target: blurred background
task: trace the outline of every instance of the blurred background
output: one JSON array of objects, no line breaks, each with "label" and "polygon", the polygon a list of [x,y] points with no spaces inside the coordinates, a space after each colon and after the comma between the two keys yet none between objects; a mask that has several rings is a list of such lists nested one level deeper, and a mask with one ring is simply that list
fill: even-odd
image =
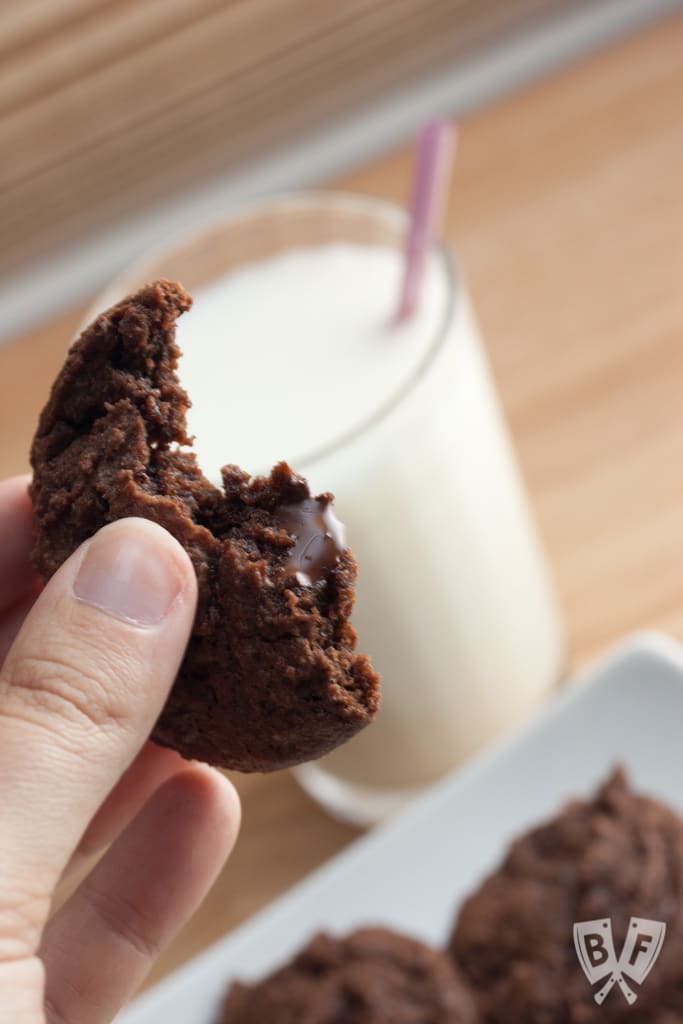
[{"label": "blurred background", "polygon": [[0,6],[0,301],[3,311],[0,336],[16,334],[50,312],[91,294],[118,266],[153,241],[248,195],[307,184],[337,175],[407,138],[427,115],[463,113],[680,5],[676,0],[343,0],[19,0],[8,0]]}]

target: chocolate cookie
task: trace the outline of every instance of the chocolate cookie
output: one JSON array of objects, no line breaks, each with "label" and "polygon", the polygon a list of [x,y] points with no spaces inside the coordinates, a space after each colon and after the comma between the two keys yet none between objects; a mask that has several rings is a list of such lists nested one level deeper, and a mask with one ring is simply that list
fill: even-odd
[{"label": "chocolate cookie", "polygon": [[[630,791],[623,772],[617,771],[590,801],[571,803],[557,818],[514,841],[503,863],[464,904],[449,947],[479,996],[485,1021],[495,1024],[523,1021],[527,1024],[608,1024],[664,1024],[683,1019],[683,822],[664,805]],[[616,984],[601,1006],[592,999],[599,986],[592,988],[582,971],[573,944],[573,923],[611,919],[616,957],[620,955],[632,916],[666,923],[667,931],[660,954],[642,986],[627,978],[630,989],[638,995],[631,1007]]]},{"label": "chocolate cookie", "polygon": [[[331,509],[332,494],[311,497],[306,481],[281,462],[268,477],[252,479],[235,465],[223,468],[223,491],[212,485],[200,472],[186,432],[186,411],[190,403],[178,380],[175,321],[192,303],[181,285],[159,280],[100,315],[73,345],[40,419],[30,455],[34,473],[31,491],[37,521],[33,562],[47,580],[79,545],[104,525],[122,517],[141,516],[166,527],[188,551],[198,577],[198,612],[185,658],[152,739],[191,758],[242,771],[271,771],[321,756],[354,735],[371,720],[379,704],[378,679],[365,656],[355,653],[356,635],[348,621],[353,604],[356,564]],[[226,380],[226,402],[232,389],[254,384]]]},{"label": "chocolate cookie", "polygon": [[319,934],[287,965],[256,985],[234,984],[228,992],[219,1024],[381,1024],[474,1024],[479,1019],[471,996],[461,978],[446,956],[417,941],[383,928],[365,928],[341,939]]}]

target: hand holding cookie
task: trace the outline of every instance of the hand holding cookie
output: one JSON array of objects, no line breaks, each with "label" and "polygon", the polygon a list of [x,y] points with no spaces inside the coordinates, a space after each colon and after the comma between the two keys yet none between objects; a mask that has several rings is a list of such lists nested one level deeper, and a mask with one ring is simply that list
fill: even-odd
[{"label": "hand holding cookie", "polygon": [[[176,676],[195,615],[196,579],[188,556],[171,536],[154,523],[129,518],[108,526],[75,551],[42,589],[30,563],[32,520],[26,478],[0,483],[0,773],[2,780],[0,819],[0,1020],[42,1024],[44,1020],[109,1021],[147,973],[157,952],[192,913],[208,889],[234,843],[240,810],[232,785],[212,769],[182,760],[176,753],[145,743]],[[46,925],[53,892],[64,872],[111,843],[109,849],[74,894]]]},{"label": "hand holding cookie", "polygon": [[74,342],[42,413],[30,453],[34,474],[31,491],[35,515],[34,565],[46,581],[82,543],[102,526],[133,515],[162,525],[182,545],[192,561],[198,584],[197,614],[177,676],[151,736],[157,743],[218,767],[246,772],[278,770],[321,757],[352,737],[371,722],[380,704],[379,679],[367,658],[356,650],[357,636],[349,620],[354,600],[356,563],[331,508],[331,493],[312,496],[306,480],[281,460],[267,476],[250,477],[249,472],[229,463],[222,468],[222,487],[215,486],[201,472],[187,432],[186,414],[190,401],[176,373],[180,353],[175,334],[176,318],[191,308],[192,299],[178,282],[161,280],[145,286],[100,315]]}]

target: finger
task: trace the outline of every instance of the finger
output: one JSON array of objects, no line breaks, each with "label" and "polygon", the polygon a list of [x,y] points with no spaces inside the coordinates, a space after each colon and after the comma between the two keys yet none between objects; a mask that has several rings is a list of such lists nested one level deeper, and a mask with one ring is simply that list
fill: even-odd
[{"label": "finger", "polygon": [[207,893],[234,844],[239,824],[239,803],[233,787],[220,773],[196,764],[165,783],[46,928],[40,955],[46,967],[46,1009],[48,1022],[77,1021],[81,1024],[108,1023],[141,983],[162,948],[190,916]]},{"label": "finger", "polygon": [[3,663],[24,621],[42,588],[42,584],[38,581],[34,581],[34,586],[17,602],[9,609],[5,611],[0,619],[0,666]]},{"label": "finger", "polygon": [[162,784],[180,771],[188,768],[188,762],[175,752],[148,741],[98,810],[86,829],[66,869],[65,875],[78,867],[82,862],[98,854],[117,838]]},{"label": "finger", "polygon": [[46,901],[95,811],[133,760],[153,726],[179,666],[192,622],[196,599],[196,580],[187,554],[165,530],[144,520],[123,520],[107,526],[62,566],[45,588],[28,615],[0,673],[0,776],[3,785],[0,806],[0,880],[0,961],[3,954],[3,938],[10,934],[24,946],[10,948],[10,955],[24,955],[29,944],[37,941],[47,910]]},{"label": "finger", "polygon": [[11,606],[30,589],[37,579],[37,574],[31,564],[30,555],[32,544],[33,514],[28,489],[30,478],[25,475],[0,482],[0,612]]}]

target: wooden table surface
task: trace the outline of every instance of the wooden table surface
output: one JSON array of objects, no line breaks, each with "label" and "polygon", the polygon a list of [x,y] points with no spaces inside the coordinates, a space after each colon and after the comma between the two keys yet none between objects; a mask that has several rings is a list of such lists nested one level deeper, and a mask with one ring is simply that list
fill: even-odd
[{"label": "wooden table surface", "polygon": [[568,8],[598,4],[597,0],[346,0],[342,4],[303,0],[22,0],[0,3],[0,154],[12,154],[0,162],[0,276],[97,231],[106,229],[152,202],[169,199],[175,191],[243,166],[277,144],[282,145],[379,100],[393,88],[402,87],[527,24],[534,25],[542,12],[559,15]]},{"label": "wooden table surface", "polygon": [[[549,556],[566,619],[573,664],[581,663],[627,632],[646,627],[660,628],[683,640],[683,122],[683,14],[473,116],[464,123],[447,229],[466,271]],[[244,805],[244,827],[236,852],[202,909],[160,960],[154,980],[241,921],[353,839],[353,830],[330,821],[285,774],[237,778]],[[35,419],[80,313],[74,311],[0,352],[0,474],[23,471]],[[401,150],[336,184],[403,201],[409,188],[410,153]]]}]

